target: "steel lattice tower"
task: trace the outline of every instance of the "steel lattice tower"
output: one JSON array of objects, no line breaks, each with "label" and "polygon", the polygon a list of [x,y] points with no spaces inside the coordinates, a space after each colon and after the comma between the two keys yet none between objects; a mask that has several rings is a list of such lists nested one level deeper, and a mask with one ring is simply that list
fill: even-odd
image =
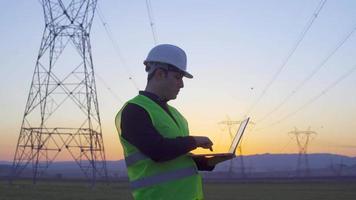
[{"label": "steel lattice tower", "polygon": [[[242,122],[240,121],[235,121],[231,120],[227,115],[227,120],[222,121],[217,124],[223,125],[226,127],[227,127],[231,141],[232,141],[234,137],[233,130],[234,129],[236,130],[237,125],[238,125]],[[246,177],[245,168],[245,166],[242,152],[242,148],[241,143],[238,147],[238,151],[240,155],[238,156],[240,160],[240,165],[241,175],[242,177]],[[229,169],[229,173],[233,173],[233,159],[231,159],[230,162]],[[255,124],[252,122],[250,122],[250,124]]]},{"label": "steel lattice tower", "polygon": [[299,176],[309,176],[310,174],[309,163],[308,156],[307,152],[309,143],[311,139],[312,135],[316,135],[317,133],[314,131],[310,131],[310,126],[307,131],[298,131],[296,127],[294,131],[288,132],[295,137],[298,147],[299,152],[298,153],[298,158],[297,162],[296,175]]},{"label": "steel lattice tower", "polygon": [[90,32],[96,7],[97,0],[40,0],[44,12],[45,26],[28,97],[13,162],[11,180],[19,176],[26,168],[32,168],[33,182],[36,183],[37,178],[44,174],[46,170],[56,158],[60,158],[61,152],[67,151],[79,166],[84,175],[94,184],[99,177],[107,179],[107,170],[97,96],[90,40]]}]

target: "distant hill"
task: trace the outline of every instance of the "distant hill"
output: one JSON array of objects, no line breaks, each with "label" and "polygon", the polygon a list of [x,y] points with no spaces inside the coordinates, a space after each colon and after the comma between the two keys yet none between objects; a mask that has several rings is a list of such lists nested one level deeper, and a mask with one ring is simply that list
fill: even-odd
[{"label": "distant hill", "polygon": [[[242,170],[241,159],[239,156],[232,160],[232,170],[235,176],[240,177],[242,176],[247,177],[295,177],[304,176],[321,177],[344,176],[356,176],[356,158],[341,155],[329,154],[308,154],[308,162],[309,170],[305,167],[305,163],[301,158],[301,164],[299,172],[298,169],[298,154],[261,154],[257,155],[243,156],[244,170]],[[217,174],[229,171],[231,163],[229,160],[220,164],[214,169],[215,174],[203,173],[209,177],[213,177]]]},{"label": "distant hill", "polygon": [[[255,172],[285,171],[296,170],[298,161],[298,154],[258,154],[254,155],[244,156],[243,159],[245,167]],[[308,154],[309,168],[314,169],[327,168],[333,165],[335,166],[340,164],[348,166],[356,165],[356,157],[350,157],[341,155],[331,154]],[[224,171],[228,170],[229,162],[225,162],[217,166],[215,170],[220,171]],[[233,160],[234,166],[240,166],[240,159],[241,158],[237,157]]]},{"label": "distant hill", "polygon": [[[245,176],[254,177],[286,177],[295,176],[297,167],[298,154],[258,154],[256,155],[249,155],[243,157]],[[356,158],[346,156],[331,154],[309,154],[308,157],[310,173],[311,176],[356,176]],[[84,178],[83,174],[76,163],[72,161],[67,161],[63,162],[56,162],[51,165],[44,175],[46,177],[69,178]],[[123,178],[127,177],[125,164],[124,160],[119,160],[117,161],[107,161],[107,167],[110,178]],[[231,161],[227,161],[217,165],[213,172],[202,173],[207,177],[214,176],[214,174],[225,173],[229,171]],[[8,175],[11,168],[12,162],[4,161],[0,161],[0,177],[4,177]],[[233,159],[232,171],[238,176],[242,176],[241,160],[240,156]],[[27,168],[21,175],[31,177],[31,169]]]}]

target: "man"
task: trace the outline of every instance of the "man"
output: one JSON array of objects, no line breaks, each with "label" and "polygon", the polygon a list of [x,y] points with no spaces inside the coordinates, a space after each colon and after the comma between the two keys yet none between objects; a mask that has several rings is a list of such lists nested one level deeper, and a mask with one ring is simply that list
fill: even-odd
[{"label": "man", "polygon": [[198,170],[213,170],[216,164],[230,158],[221,158],[190,157],[189,152],[199,147],[212,150],[213,143],[208,137],[196,136],[189,136],[188,124],[185,118],[173,107],[167,104],[167,102],[176,98],[181,88],[184,88],[183,77],[192,78],[194,77],[186,71],[186,65],[187,61],[185,52],[177,46],[167,44],[163,44],[155,47],[150,51],[144,63],[148,74],[147,83],[145,90],[139,92],[139,95],[127,102],[118,113],[115,119],[115,123],[117,128],[124,151],[126,165],[133,195],[135,199],[151,199],[184,200],[203,199],[202,184],[201,177],[198,173]]}]

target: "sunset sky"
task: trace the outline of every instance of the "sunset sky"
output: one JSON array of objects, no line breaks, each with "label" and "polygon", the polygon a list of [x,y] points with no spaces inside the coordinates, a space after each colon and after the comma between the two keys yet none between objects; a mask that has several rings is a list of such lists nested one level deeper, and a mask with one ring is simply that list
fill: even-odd
[{"label": "sunset sky", "polygon": [[[188,70],[194,75],[194,79],[184,79],[185,86],[181,91],[177,99],[168,103],[179,109],[189,122],[191,135],[206,135],[214,141],[214,151],[221,152],[229,149],[230,139],[227,130],[220,122],[229,119],[238,121],[249,115],[255,124],[247,129],[242,145],[243,154],[282,153],[298,153],[297,143],[288,132],[293,131],[295,127],[299,130],[311,130],[317,133],[310,142],[308,153],[331,153],[356,156],[356,97],[355,93],[356,79],[356,32],[356,1],[347,0],[328,0],[322,7],[318,16],[314,15],[320,5],[321,0],[267,0],[254,0],[250,1],[234,0],[215,1],[211,0],[180,0],[174,1],[150,0],[158,43],[170,43],[180,46],[186,51],[188,58]],[[97,14],[94,19],[91,35],[91,41],[95,71],[97,75],[98,98],[107,160],[122,159],[123,155],[114,124],[114,117],[125,101],[135,96],[139,90],[144,90],[146,82],[146,74],[142,63],[150,49],[154,46],[154,42],[147,11],[146,1],[112,0],[98,0],[101,16],[112,36],[111,40]],[[44,26],[43,12],[40,3],[34,0],[0,1],[0,27],[1,31],[0,44],[0,95],[0,160],[12,161],[14,154]],[[65,60],[65,64],[70,65],[72,60]],[[309,29],[305,29],[315,16]],[[63,155],[62,160],[71,159],[67,156]]]}]

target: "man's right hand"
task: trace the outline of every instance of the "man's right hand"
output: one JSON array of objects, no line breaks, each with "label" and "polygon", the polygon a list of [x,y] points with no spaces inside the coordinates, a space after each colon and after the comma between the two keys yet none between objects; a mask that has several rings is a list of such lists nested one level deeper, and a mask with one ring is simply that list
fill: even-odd
[{"label": "man's right hand", "polygon": [[212,149],[212,145],[213,145],[212,141],[207,137],[203,136],[194,136],[194,137],[197,147],[201,147],[207,149]]}]

